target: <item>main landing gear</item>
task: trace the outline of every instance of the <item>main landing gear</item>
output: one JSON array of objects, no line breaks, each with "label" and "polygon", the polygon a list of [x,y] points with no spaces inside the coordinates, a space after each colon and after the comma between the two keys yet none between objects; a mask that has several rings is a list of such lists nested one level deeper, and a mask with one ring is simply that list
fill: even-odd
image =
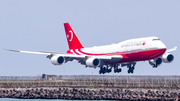
[{"label": "main landing gear", "polygon": [[133,73],[135,68],[136,63],[129,63],[127,66],[128,70],[128,73]]},{"label": "main landing gear", "polygon": [[156,68],[158,67],[158,64],[155,64],[151,67]]},{"label": "main landing gear", "polygon": [[101,74],[110,73],[112,70],[111,66],[110,69],[107,65],[107,67],[100,67],[99,74],[100,74],[103,73]]},{"label": "main landing gear", "polygon": [[[123,70],[117,66],[119,66],[117,63],[116,65],[104,66],[100,67],[99,74],[103,74],[112,72],[112,68],[114,68],[114,73],[119,73]],[[124,65],[121,64],[121,67],[127,66],[128,70],[127,72],[130,74],[130,73],[134,73],[134,69],[135,69],[136,62],[131,62],[133,63],[129,63]]]},{"label": "main landing gear", "polygon": [[118,68],[118,65],[115,65],[114,68],[114,73],[119,73],[123,70],[120,68]]},{"label": "main landing gear", "polygon": [[123,70],[122,69],[117,67],[120,65],[116,65],[112,66],[100,67],[99,74],[103,74],[112,72],[112,68],[114,67],[114,73],[119,73]]}]

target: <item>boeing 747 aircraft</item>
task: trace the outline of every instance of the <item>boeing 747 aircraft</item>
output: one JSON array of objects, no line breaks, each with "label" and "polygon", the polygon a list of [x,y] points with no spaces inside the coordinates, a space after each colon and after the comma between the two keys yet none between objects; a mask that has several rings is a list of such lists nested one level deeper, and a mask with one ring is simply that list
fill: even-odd
[{"label": "boeing 747 aircraft", "polygon": [[136,63],[140,61],[149,61],[149,64],[154,68],[158,67],[162,62],[167,63],[169,63],[173,61],[174,57],[171,53],[171,52],[176,50],[178,48],[177,47],[170,49],[166,49],[166,47],[161,40],[157,37],[149,37],[133,39],[128,40],[115,44],[108,45],[102,46],[98,46],[86,48],[82,45],[78,38],[69,24],[70,23],[64,23],[64,26],[68,44],[69,48],[69,49],[66,53],[46,52],[39,52],[23,51],[19,50],[5,49],[7,50],[17,52],[34,54],[38,54],[47,55],[47,58],[49,58],[52,64],[56,65],[60,65],[69,61],[77,60],[80,64],[84,65],[87,67],[95,68],[100,67],[99,74],[111,73],[113,67],[114,73],[118,73],[122,71],[120,67],[121,64],[121,68],[122,67],[126,66],[128,69],[127,73],[133,73],[135,68]]}]

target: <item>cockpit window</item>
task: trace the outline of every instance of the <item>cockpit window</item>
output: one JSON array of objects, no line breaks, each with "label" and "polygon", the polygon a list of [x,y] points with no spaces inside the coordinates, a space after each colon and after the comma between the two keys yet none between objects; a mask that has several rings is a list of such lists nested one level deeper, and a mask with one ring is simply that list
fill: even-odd
[{"label": "cockpit window", "polygon": [[159,40],[161,39],[153,39],[153,41]]}]

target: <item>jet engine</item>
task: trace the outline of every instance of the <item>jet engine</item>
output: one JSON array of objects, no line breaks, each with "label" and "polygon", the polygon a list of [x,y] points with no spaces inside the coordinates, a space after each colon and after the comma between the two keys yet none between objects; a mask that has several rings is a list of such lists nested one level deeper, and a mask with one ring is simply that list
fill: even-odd
[{"label": "jet engine", "polygon": [[98,67],[101,63],[101,61],[99,59],[95,58],[88,58],[86,61],[86,65],[90,67]]},{"label": "jet engine", "polygon": [[160,58],[155,59],[149,60],[149,64],[153,66],[158,66],[162,63],[162,59]]},{"label": "jet engine", "polygon": [[166,54],[162,55],[162,59],[164,63],[169,63],[173,61],[174,57],[171,53],[164,53]]},{"label": "jet engine", "polygon": [[64,63],[65,59],[64,57],[60,56],[53,56],[51,59],[51,63],[55,65],[60,65]]}]

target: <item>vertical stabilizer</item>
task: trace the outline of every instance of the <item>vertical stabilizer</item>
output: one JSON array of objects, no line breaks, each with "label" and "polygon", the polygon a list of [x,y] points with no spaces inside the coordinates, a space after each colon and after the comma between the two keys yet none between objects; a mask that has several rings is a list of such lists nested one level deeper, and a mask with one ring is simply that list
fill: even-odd
[{"label": "vertical stabilizer", "polygon": [[77,49],[84,48],[79,40],[74,32],[69,24],[70,23],[64,23],[64,26],[66,34],[67,40],[69,47],[69,49]]}]

